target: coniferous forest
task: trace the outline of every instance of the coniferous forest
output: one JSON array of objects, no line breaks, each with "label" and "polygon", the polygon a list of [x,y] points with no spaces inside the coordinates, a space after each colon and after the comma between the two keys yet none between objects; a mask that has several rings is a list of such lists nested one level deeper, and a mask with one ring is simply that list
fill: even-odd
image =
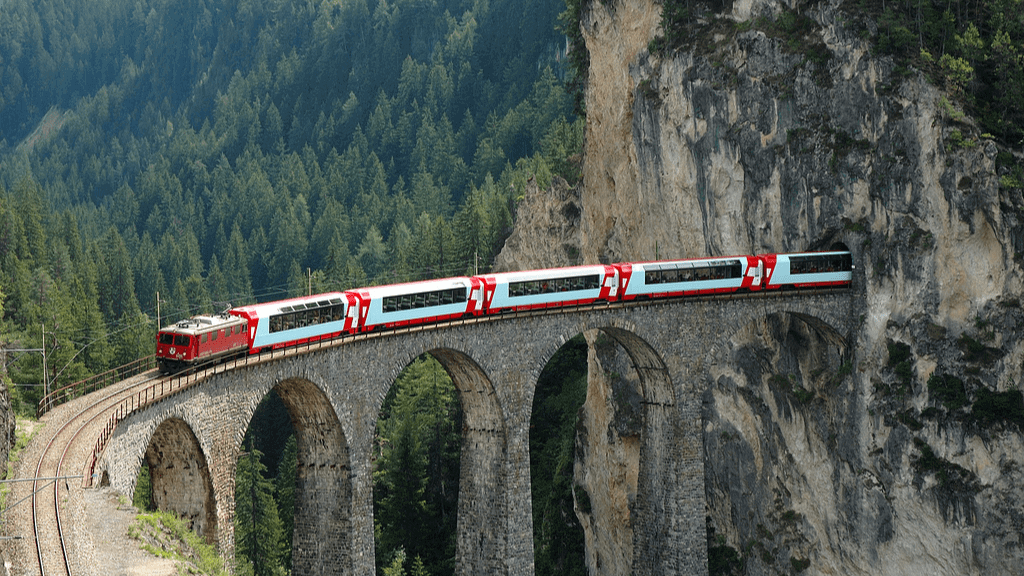
[{"label": "coniferous forest", "polygon": [[[4,295],[3,345],[12,348],[47,348],[47,383],[57,387],[150,353],[155,326],[196,313],[306,293],[486,270],[511,227],[515,201],[530,175],[544,184],[555,174],[575,180],[582,130],[565,87],[565,36],[556,29],[561,0],[247,1],[6,0],[0,8],[0,285]],[[42,356],[27,354],[7,366],[19,401],[30,408],[41,392]]]},{"label": "coniferous forest", "polygon": [[[564,0],[133,0],[4,0],[0,2],[0,349],[46,349],[45,367],[39,352],[9,352],[3,359],[16,410],[31,416],[46,384],[51,390],[153,353],[155,329],[185,317],[253,302],[352,287],[486,271],[512,228],[516,202],[531,176],[543,187],[555,176],[578,182],[582,129],[570,86],[566,33],[559,29]],[[453,572],[461,410],[451,381],[438,363],[426,356],[413,363],[394,386],[379,419],[374,485],[378,571],[388,574],[443,574]],[[280,399],[271,393],[256,413],[237,464],[236,573],[279,574],[289,570],[295,455],[291,426]],[[148,475],[142,471],[136,504],[148,507]]]}]

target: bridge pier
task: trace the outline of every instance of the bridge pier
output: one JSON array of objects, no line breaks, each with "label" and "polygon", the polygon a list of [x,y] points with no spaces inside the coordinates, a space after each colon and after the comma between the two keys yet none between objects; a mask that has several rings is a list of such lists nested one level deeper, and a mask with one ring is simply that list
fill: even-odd
[{"label": "bridge pier", "polygon": [[348,445],[341,425],[332,405],[322,391],[307,381],[295,379],[281,382],[275,388],[289,412],[295,432],[297,445],[297,460],[295,486],[295,526],[292,543],[292,572],[298,574],[338,574],[355,573],[352,555],[352,503],[353,495]]}]

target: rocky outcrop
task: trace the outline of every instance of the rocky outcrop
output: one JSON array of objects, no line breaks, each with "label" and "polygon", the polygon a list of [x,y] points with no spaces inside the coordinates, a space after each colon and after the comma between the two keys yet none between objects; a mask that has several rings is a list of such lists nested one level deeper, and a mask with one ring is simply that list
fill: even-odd
[{"label": "rocky outcrop", "polygon": [[496,258],[493,270],[499,272],[514,270],[524,270],[547,267],[562,267],[580,264],[581,238],[579,232],[582,209],[579,196],[579,188],[570,187],[563,178],[555,177],[548,189],[541,189],[534,178],[528,179],[516,212],[516,222],[512,233],[506,240],[503,249]]},{"label": "rocky outcrop", "polygon": [[[796,317],[772,316],[752,326],[738,326],[707,384],[704,410],[709,549],[712,561],[746,574],[1016,574],[1024,559],[1024,410],[1020,390],[1024,360],[1021,253],[1024,249],[1024,200],[1019,189],[1001,188],[996,169],[997,144],[984,138],[921,73],[902,74],[889,59],[874,57],[866,40],[873,24],[839,2],[804,4],[745,0],[697,13],[678,48],[651,54],[662,6],[650,0],[606,0],[587,3],[581,25],[591,60],[586,97],[588,114],[579,236],[583,262],[808,250],[844,246],[854,252],[862,308],[853,311],[859,328],[839,342]],[[586,438],[580,440],[577,483],[593,487],[587,507],[609,506],[628,519],[634,441],[629,432],[613,434],[616,409],[609,372],[622,373],[616,353],[592,354]],[[614,573],[632,560],[630,547],[609,543],[613,527],[594,526],[597,515],[578,511],[586,531],[590,573]],[[797,27],[773,25],[783,15]],[[598,486],[609,502],[593,502]]]}]

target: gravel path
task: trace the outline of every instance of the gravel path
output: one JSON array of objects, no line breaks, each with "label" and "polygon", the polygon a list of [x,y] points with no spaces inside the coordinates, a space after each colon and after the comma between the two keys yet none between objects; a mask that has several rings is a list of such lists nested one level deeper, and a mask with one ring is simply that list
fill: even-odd
[{"label": "gravel path", "polygon": [[[83,489],[81,479],[68,479],[60,490],[64,503],[62,518],[68,546],[69,559],[74,576],[140,575],[157,576],[176,574],[175,562],[158,558],[140,549],[138,541],[127,537],[127,531],[136,513],[127,499],[108,488]],[[30,498],[13,505],[31,494],[31,482],[13,483],[5,505],[14,506],[3,518],[2,532],[5,537],[23,537],[0,541],[0,552],[8,576],[39,575],[31,522]],[[140,376],[70,402],[53,410],[35,424],[39,429],[20,455],[13,468],[11,478],[32,478],[45,445],[62,425],[99,397],[138,384],[145,376]],[[83,474],[94,444],[107,419],[100,418],[85,430],[69,452],[61,475]]]}]

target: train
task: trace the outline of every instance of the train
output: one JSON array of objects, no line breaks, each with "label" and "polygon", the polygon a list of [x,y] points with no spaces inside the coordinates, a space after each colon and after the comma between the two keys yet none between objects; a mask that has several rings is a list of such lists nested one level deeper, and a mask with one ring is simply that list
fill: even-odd
[{"label": "train", "polygon": [[160,329],[156,337],[156,359],[163,374],[175,373],[200,364],[349,335],[462,318],[557,307],[742,292],[848,286],[852,280],[853,263],[850,251],[823,251],[619,263],[485,274],[360,288],[232,308],[220,314],[195,316]]}]

